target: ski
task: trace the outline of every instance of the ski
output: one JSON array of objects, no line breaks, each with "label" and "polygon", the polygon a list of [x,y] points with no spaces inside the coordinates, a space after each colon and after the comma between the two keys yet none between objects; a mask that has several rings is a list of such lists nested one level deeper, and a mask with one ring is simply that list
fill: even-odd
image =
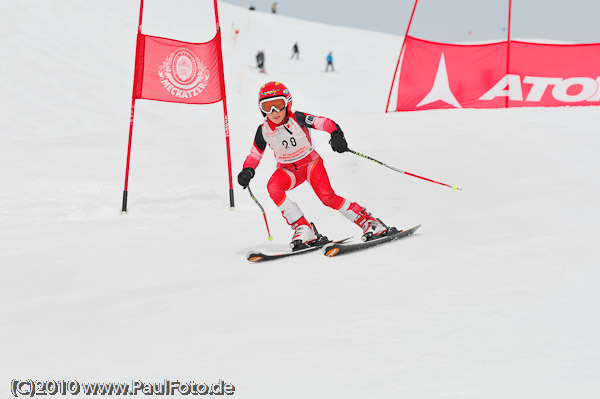
[{"label": "ski", "polygon": [[314,251],[322,248],[326,245],[331,244],[337,244],[346,242],[353,237],[350,237],[340,240],[333,241],[322,235],[315,244],[304,248],[277,253],[270,254],[261,252],[254,251],[250,251],[247,255],[247,260],[254,263],[258,263],[268,261],[280,259],[297,255],[299,255]]},{"label": "ski", "polygon": [[389,228],[388,232],[385,236],[358,243],[334,242],[326,244],[321,248],[324,255],[331,257],[373,247],[385,243],[398,240],[414,233],[421,225],[419,225],[409,229],[400,231],[393,227]]}]

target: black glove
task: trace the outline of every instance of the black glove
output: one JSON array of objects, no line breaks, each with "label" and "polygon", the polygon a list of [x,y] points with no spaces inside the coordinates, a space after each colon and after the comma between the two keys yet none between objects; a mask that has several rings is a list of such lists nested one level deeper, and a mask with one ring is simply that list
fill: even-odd
[{"label": "black glove", "polygon": [[329,142],[333,150],[339,153],[343,153],[348,151],[348,145],[343,133],[340,127],[336,124],[336,128],[331,134],[331,138]]},{"label": "black glove", "polygon": [[238,182],[242,187],[246,188],[249,184],[250,180],[254,177],[255,173],[254,169],[250,167],[245,167],[238,175]]}]

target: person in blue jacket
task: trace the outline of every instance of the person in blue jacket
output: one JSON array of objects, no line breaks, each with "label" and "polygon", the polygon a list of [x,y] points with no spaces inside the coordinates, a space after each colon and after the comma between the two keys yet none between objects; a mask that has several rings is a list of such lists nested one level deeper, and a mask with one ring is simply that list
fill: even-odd
[{"label": "person in blue jacket", "polygon": [[332,52],[330,51],[326,58],[327,61],[326,72],[329,71],[329,67],[331,67],[331,70],[334,71],[333,62]]}]

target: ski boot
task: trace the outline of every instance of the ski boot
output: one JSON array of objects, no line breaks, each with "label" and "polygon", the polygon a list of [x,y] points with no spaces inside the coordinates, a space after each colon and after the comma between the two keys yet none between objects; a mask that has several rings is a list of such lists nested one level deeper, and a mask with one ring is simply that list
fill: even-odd
[{"label": "ski boot", "polygon": [[330,241],[326,237],[319,234],[313,222],[309,224],[304,217],[292,224],[294,232],[290,246],[294,251],[307,248],[329,242]]},{"label": "ski boot", "polygon": [[358,214],[357,218],[355,219],[354,223],[361,227],[363,231],[362,241],[365,242],[375,238],[381,237],[386,235],[388,231],[388,226],[383,223],[380,219],[374,218],[371,214],[367,212],[365,208],[362,208]]}]

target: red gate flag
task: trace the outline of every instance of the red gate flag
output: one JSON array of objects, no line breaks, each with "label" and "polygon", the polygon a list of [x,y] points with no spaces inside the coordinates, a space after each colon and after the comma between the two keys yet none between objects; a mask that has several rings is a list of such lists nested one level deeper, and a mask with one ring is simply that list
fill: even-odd
[{"label": "red gate flag", "polygon": [[399,79],[396,111],[406,111],[448,108],[502,108],[507,107],[600,105],[600,44],[544,44],[509,41],[480,45],[461,45],[431,42],[407,36]]},{"label": "red gate flag", "polygon": [[221,79],[219,44],[220,36],[216,35],[211,41],[204,43],[188,43],[170,39],[139,34],[135,66],[134,89],[134,98],[192,104],[207,104],[221,101],[223,92]]},{"label": "red gate flag", "polygon": [[228,118],[221,41],[221,31],[218,13],[217,0],[212,0],[215,16],[216,36],[206,43],[190,43],[142,34],[142,27],[144,0],[140,0],[140,7],[135,62],[135,68],[130,121],[122,210],[123,214],[127,213],[129,175],[136,99],[143,99],[192,104],[208,104],[222,101],[229,183],[230,208],[234,209],[234,199]]}]

